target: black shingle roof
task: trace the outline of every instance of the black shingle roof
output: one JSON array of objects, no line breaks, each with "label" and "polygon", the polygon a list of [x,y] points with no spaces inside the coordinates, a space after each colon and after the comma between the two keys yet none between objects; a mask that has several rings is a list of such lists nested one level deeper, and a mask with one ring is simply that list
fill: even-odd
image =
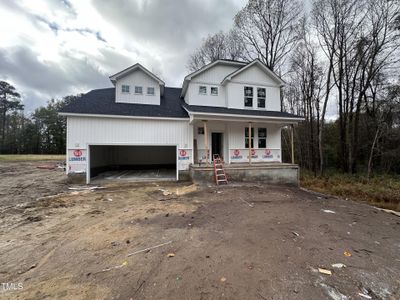
[{"label": "black shingle roof", "polygon": [[171,88],[165,87],[164,94],[161,98],[160,105],[132,104],[128,103],[115,103],[115,88],[97,89],[89,92],[65,107],[59,112],[66,113],[89,114],[119,115],[128,116],[161,117],[178,118],[188,118],[188,114],[182,107],[180,98],[181,90],[180,88]]},{"label": "black shingle roof", "polygon": [[285,112],[276,111],[272,111],[247,109],[233,109],[231,108],[219,107],[201,106],[189,105],[183,102],[183,106],[189,111],[195,113],[204,113],[227,114],[238,115],[261,116],[269,117],[288,118],[303,118],[303,117]]},{"label": "black shingle roof", "polygon": [[88,114],[107,115],[137,116],[146,117],[184,118],[190,117],[184,107],[189,111],[195,113],[207,113],[226,114],[239,115],[260,116],[271,117],[294,118],[302,118],[299,116],[288,113],[276,111],[253,110],[243,109],[236,109],[221,107],[200,106],[190,105],[186,104],[180,97],[181,92],[181,88],[173,88],[165,87],[164,94],[161,98],[160,105],[133,104],[129,103],[115,103],[115,88],[97,89],[89,92],[65,107],[59,112],[64,113]]}]

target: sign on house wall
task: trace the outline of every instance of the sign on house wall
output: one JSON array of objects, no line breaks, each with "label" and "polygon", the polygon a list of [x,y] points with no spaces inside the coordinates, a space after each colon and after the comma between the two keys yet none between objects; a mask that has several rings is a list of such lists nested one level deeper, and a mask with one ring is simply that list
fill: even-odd
[{"label": "sign on house wall", "polygon": [[178,149],[178,169],[181,170],[186,170],[188,169],[190,164],[192,161],[192,150],[190,149]]},{"label": "sign on house wall", "polygon": [[87,150],[85,149],[69,149],[68,152],[68,173],[84,173],[86,172],[87,158]]}]

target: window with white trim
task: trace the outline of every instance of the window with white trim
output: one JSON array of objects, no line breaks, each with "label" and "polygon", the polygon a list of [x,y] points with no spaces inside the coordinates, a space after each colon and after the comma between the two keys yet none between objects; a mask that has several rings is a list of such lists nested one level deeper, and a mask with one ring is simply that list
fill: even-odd
[{"label": "window with white trim", "polygon": [[143,94],[143,87],[141,86],[135,86],[135,94]]},{"label": "window with white trim", "polygon": [[266,93],[266,89],[264,88],[257,88],[257,104],[258,108],[265,108]]},{"label": "window with white trim", "polygon": [[267,129],[265,128],[258,128],[258,148],[266,148]]},{"label": "window with white trim", "polygon": [[147,87],[147,95],[155,95],[155,88],[153,87]]},{"label": "window with white trim", "polygon": [[218,87],[211,87],[211,95],[216,96],[218,95]]},{"label": "window with white trim", "polygon": [[206,95],[207,93],[207,87],[205,86],[199,86],[199,94],[202,95]]},{"label": "window with white trim", "polygon": [[253,87],[246,87],[245,85],[244,90],[244,106],[247,107],[253,107]]},{"label": "window with white trim", "polygon": [[130,92],[129,88],[130,90],[130,86],[128,85],[122,85],[121,88],[122,93],[129,93]]},{"label": "window with white trim", "polygon": [[[247,126],[245,129],[245,148],[249,148],[249,129]],[[251,131],[251,148],[254,148],[254,129],[252,126]]]}]

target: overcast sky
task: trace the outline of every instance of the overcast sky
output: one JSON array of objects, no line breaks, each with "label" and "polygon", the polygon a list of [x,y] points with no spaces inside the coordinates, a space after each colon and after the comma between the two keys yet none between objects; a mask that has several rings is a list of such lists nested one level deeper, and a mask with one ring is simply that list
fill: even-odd
[{"label": "overcast sky", "polygon": [[167,86],[180,86],[187,71],[186,66],[189,54],[200,45],[203,38],[220,30],[227,30],[232,26],[233,16],[246,4],[244,0],[93,0],[0,0],[0,79],[13,84],[22,95],[26,112],[30,112],[50,99],[78,93],[84,93],[92,89],[112,86],[107,77],[138,62],[162,77]]}]

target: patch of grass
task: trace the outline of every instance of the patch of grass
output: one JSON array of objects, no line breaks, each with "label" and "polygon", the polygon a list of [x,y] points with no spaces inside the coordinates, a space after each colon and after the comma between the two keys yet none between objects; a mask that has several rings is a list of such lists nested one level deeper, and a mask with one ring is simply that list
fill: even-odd
[{"label": "patch of grass", "polygon": [[325,175],[322,177],[315,177],[311,174],[307,172],[302,172],[300,179],[300,185],[303,187],[317,192],[329,194],[358,201],[362,201],[367,202],[375,206],[393,210],[400,211],[400,176],[390,175],[378,175],[371,178],[369,180],[364,176],[333,173]]},{"label": "patch of grass", "polygon": [[0,162],[8,162],[37,161],[53,160],[62,161],[66,159],[66,155],[42,155],[31,154],[27,155],[0,155]]}]

